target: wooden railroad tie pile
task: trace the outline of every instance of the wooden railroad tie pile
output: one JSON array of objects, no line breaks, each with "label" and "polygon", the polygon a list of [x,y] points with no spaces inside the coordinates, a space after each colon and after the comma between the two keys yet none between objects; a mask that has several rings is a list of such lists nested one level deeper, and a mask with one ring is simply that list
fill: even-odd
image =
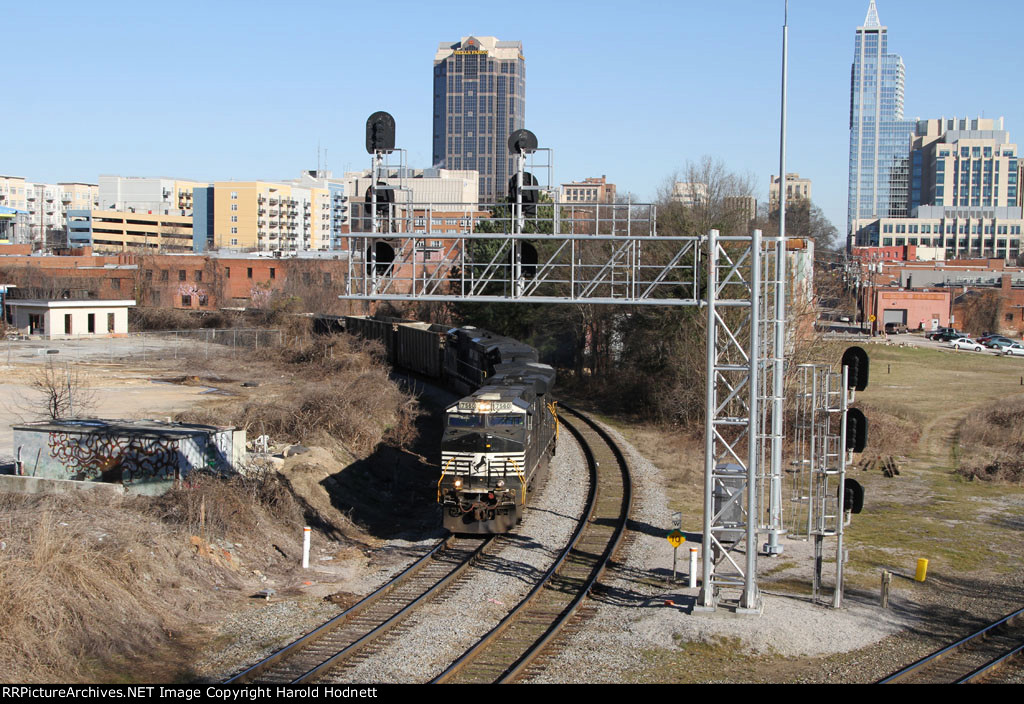
[{"label": "wooden railroad tie pile", "polygon": [[876,471],[881,470],[884,476],[891,478],[900,474],[899,468],[897,463],[893,456],[886,457],[866,458],[860,461],[859,466],[862,471]]}]

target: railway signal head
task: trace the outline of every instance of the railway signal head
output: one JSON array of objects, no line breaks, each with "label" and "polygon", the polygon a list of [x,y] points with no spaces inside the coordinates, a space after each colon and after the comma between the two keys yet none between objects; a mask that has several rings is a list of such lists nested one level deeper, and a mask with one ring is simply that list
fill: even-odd
[{"label": "railway signal head", "polygon": [[538,148],[538,141],[536,135],[529,130],[525,129],[520,129],[515,131],[509,136],[508,143],[508,149],[511,154],[518,154],[521,152],[528,154],[536,152]]},{"label": "railway signal head", "polygon": [[844,510],[858,515],[863,509],[864,495],[863,487],[855,480],[850,478],[846,478],[842,489],[843,493],[843,504]]},{"label": "railway signal head", "polygon": [[366,121],[366,151],[372,155],[378,152],[387,153],[393,152],[395,148],[395,120],[389,113],[382,111],[374,112]]},{"label": "railway signal head", "polygon": [[868,383],[869,360],[867,353],[860,347],[854,346],[849,348],[843,353],[841,365],[849,368],[847,384],[848,388],[860,391],[864,390]]},{"label": "railway signal head", "polygon": [[535,176],[529,172],[523,172],[522,185],[521,190],[518,183],[518,176],[514,175],[510,178],[508,191],[510,203],[516,204],[518,194],[522,204],[524,217],[536,218],[539,189],[538,190],[539,183]]},{"label": "railway signal head", "polygon": [[868,423],[865,415],[859,408],[851,408],[847,410],[846,419],[846,448],[856,453],[862,452],[866,446],[868,430]]}]

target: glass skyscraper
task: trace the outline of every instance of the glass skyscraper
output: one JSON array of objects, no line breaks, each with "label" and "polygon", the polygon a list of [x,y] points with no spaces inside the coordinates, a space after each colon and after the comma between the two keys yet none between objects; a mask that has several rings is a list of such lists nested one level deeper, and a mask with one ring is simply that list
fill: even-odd
[{"label": "glass skyscraper", "polygon": [[856,29],[855,52],[851,78],[850,137],[848,212],[848,234],[852,239],[863,224],[880,218],[906,216],[908,200],[909,148],[916,121],[903,119],[904,81],[904,65],[901,56],[888,53],[887,28],[881,25],[874,0],[871,0],[864,25]]},{"label": "glass skyscraper", "polygon": [[513,175],[514,161],[508,153],[507,140],[512,132],[525,126],[525,62],[520,41],[500,41],[494,37],[463,37],[459,43],[440,43],[434,62],[433,166],[455,170],[476,170],[479,174],[479,197],[481,203],[493,203],[505,196],[509,178]]}]

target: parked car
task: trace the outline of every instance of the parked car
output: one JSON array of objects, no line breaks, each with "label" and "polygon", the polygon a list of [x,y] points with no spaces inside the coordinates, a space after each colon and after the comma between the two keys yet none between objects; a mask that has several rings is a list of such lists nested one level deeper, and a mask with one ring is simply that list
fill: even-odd
[{"label": "parked car", "polygon": [[986,347],[971,339],[966,337],[962,337],[952,341],[951,344],[954,349],[959,350],[984,351]]},{"label": "parked car", "polygon": [[1003,347],[1000,351],[1002,355],[1024,356],[1024,347],[1019,343],[1014,342],[1007,346]]},{"label": "parked car", "polygon": [[955,330],[946,328],[946,330],[934,334],[931,339],[944,342],[949,342],[966,336],[965,334]]},{"label": "parked car", "polygon": [[907,327],[904,323],[899,323],[889,322],[884,325],[884,330],[886,334],[898,334],[907,332]]},{"label": "parked car", "polygon": [[992,336],[984,340],[977,340],[987,347],[993,349],[1000,349],[1008,345],[1015,344],[1014,341],[1008,338],[1000,336]]}]

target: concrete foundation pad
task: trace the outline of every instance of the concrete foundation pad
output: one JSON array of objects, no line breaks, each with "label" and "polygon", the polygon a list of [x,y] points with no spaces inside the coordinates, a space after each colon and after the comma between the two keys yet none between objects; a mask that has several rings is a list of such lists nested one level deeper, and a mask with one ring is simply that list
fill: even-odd
[{"label": "concrete foundation pad", "polygon": [[79,491],[99,491],[112,498],[123,496],[125,492],[124,487],[118,484],[100,482],[56,479],[11,475],[0,475],[0,492],[23,494],[67,494]]}]

